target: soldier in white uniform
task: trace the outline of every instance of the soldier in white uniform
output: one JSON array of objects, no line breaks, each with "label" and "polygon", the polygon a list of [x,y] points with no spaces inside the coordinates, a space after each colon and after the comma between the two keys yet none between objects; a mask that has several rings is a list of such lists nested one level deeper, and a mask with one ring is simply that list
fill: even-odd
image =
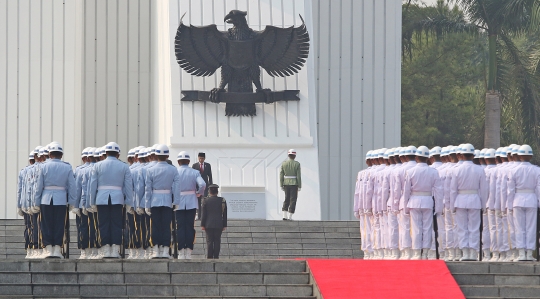
[{"label": "soldier in white uniform", "polygon": [[371,150],[366,153],[366,162],[367,168],[359,172],[357,176],[357,180],[355,188],[354,203],[354,216],[358,219],[360,224],[361,241],[361,248],[364,253],[364,259],[370,259],[372,250],[371,245],[371,222],[367,216],[366,211],[364,205],[364,200],[365,180],[367,180],[369,172],[372,166],[371,155],[372,151]]},{"label": "soldier in white uniform", "polygon": [[399,224],[398,220],[399,212],[399,205],[394,204],[395,198],[401,194],[401,190],[395,190],[395,174],[402,165],[399,155],[400,147],[394,148],[389,156],[391,163],[391,167],[384,183],[385,189],[389,190],[387,201],[386,200],[388,219],[388,228],[387,232],[388,236],[388,246],[390,253],[389,259],[395,260],[399,258]]},{"label": "soldier in white uniform", "polygon": [[463,164],[451,175],[450,202],[452,210],[455,214],[455,218],[457,225],[457,231],[459,239],[459,247],[463,253],[462,261],[477,260],[480,237],[480,210],[484,211],[487,200],[487,185],[484,170],[479,166],[474,164],[472,160],[474,157],[474,147],[470,144],[465,144],[461,146],[461,155],[464,160]]},{"label": "soldier in white uniform", "polygon": [[427,162],[429,155],[429,149],[425,146],[419,146],[416,152],[416,165],[406,171],[403,195],[406,213],[411,215],[412,233],[412,248],[414,252],[412,259],[427,259],[429,250],[432,242],[434,198],[435,198],[435,213],[438,214],[442,213],[442,191],[442,185],[438,173],[434,168],[428,167]]},{"label": "soldier in white uniform", "polygon": [[[501,212],[504,217],[503,224],[506,223],[507,231],[509,236],[508,241],[508,245],[509,249],[506,255],[505,261],[509,262],[518,260],[518,252],[515,246],[516,241],[515,236],[513,210],[508,208],[507,194],[508,188],[507,184],[509,175],[520,163],[517,158],[517,144],[512,144],[503,150],[506,154],[508,160],[507,164],[503,166],[498,174],[496,192],[498,192],[500,197]],[[516,155],[513,155],[514,148]]]},{"label": "soldier in white uniform", "polygon": [[508,178],[508,204],[509,214],[513,210],[513,216],[516,242],[514,246],[519,250],[518,261],[533,261],[533,251],[536,246],[536,238],[537,218],[538,200],[540,197],[540,168],[530,163],[533,154],[532,149],[529,145],[522,145],[518,151],[518,155],[521,162],[510,174]]},{"label": "soldier in white uniform", "polygon": [[500,179],[506,168],[509,164],[506,152],[506,147],[499,147],[496,152],[496,156],[499,163],[494,171],[492,179],[495,181],[495,201],[494,206],[496,217],[496,223],[498,246],[500,256],[498,261],[510,261],[513,259],[509,244],[509,235],[506,209],[503,210],[501,200],[501,194]]},{"label": "soldier in white uniform", "polygon": [[394,189],[396,192],[394,199],[394,204],[397,204],[400,211],[399,220],[399,239],[401,255],[400,259],[407,260],[413,257],[411,252],[412,242],[410,230],[410,215],[406,208],[403,189],[404,191],[405,177],[406,171],[416,165],[415,156],[417,148],[413,146],[409,146],[403,148],[400,152],[400,158],[402,158],[403,165],[394,172]]},{"label": "soldier in white uniform", "polygon": [[[496,193],[495,195],[496,185],[496,168],[495,149],[486,149],[483,154],[483,157],[486,164],[484,170],[486,175],[486,179],[488,187],[488,198],[486,203],[487,219],[487,234],[489,234],[489,247],[484,237],[485,235],[483,231],[483,240],[482,238],[484,252],[483,261],[497,261],[499,257],[498,240],[497,236],[496,221],[495,201]],[[491,259],[487,258],[491,253],[492,255]]]},{"label": "soldier in white uniform", "polygon": [[[435,230],[432,231],[432,243],[430,249],[428,253],[428,259],[432,260],[436,259],[436,242],[439,241],[439,258],[444,259],[445,252],[444,248],[446,247],[446,237],[444,223],[444,185],[442,185],[441,191],[443,195],[441,199],[441,202],[443,205],[441,212],[436,215],[437,223],[437,240],[435,237]],[[439,173],[438,169],[444,165],[441,157],[442,151],[442,147],[437,146],[430,149],[430,159],[431,163],[430,167],[436,169]],[[439,177],[441,180],[441,185],[445,182]]]},{"label": "soldier in white uniform", "polygon": [[388,149],[384,148],[377,151],[377,158],[376,166],[372,174],[372,178],[369,183],[367,193],[367,200],[371,200],[372,204],[373,222],[373,237],[373,243],[374,255],[375,259],[384,259],[384,252],[381,246],[381,227],[382,209],[380,206],[380,200],[382,188],[382,177],[381,172],[385,169],[386,165],[384,162],[384,152]]}]

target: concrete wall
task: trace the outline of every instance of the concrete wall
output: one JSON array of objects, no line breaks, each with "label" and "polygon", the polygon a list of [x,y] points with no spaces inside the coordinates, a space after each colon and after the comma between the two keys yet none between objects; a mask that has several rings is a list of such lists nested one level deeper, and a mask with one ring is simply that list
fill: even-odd
[{"label": "concrete wall", "polygon": [[[17,172],[26,165],[28,152],[34,147],[55,140],[63,144],[66,149],[65,161],[79,165],[79,153],[85,146],[102,145],[111,140],[117,141],[124,151],[137,145],[149,145],[173,137],[173,128],[165,128],[164,124],[178,115],[166,111],[167,103],[162,99],[173,96],[160,93],[160,83],[172,87],[172,75],[157,66],[170,56],[155,54],[169,51],[157,38],[164,28],[156,20],[169,17],[163,6],[176,5],[177,11],[197,10],[205,24],[213,23],[222,24],[215,14],[204,13],[207,8],[229,10],[234,6],[250,11],[251,21],[259,20],[256,26],[267,24],[282,25],[298,24],[297,15],[302,7],[312,12],[304,15],[310,31],[312,64],[305,67],[312,70],[316,83],[308,99],[316,102],[315,129],[298,127],[288,132],[283,122],[295,123],[299,107],[277,104],[270,109],[260,108],[258,118],[283,114],[284,118],[264,118],[269,127],[252,126],[250,121],[239,124],[247,135],[263,130],[270,135],[291,136],[297,134],[311,138],[318,148],[321,213],[322,219],[351,219],[352,195],[356,172],[362,168],[363,156],[370,148],[398,146],[400,139],[400,61],[401,1],[397,0],[237,0],[172,0],[168,1],[144,0],[41,0],[0,0],[0,143],[0,218],[16,218],[15,203]],[[224,112],[207,104],[204,116],[217,119],[214,124],[203,129],[211,135],[222,129],[228,132],[229,121],[220,119]],[[297,80],[263,78],[264,84],[276,89],[291,88],[298,84]],[[185,77],[182,84],[194,84],[200,79]],[[201,81],[207,89],[215,83],[215,78]],[[177,26],[178,19],[169,19],[170,26]],[[203,147],[191,146],[193,152]],[[301,132],[317,132],[314,136]]]}]

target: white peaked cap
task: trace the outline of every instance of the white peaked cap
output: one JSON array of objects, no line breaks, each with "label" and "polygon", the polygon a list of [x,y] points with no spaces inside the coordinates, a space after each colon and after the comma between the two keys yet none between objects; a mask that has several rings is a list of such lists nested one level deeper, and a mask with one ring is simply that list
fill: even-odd
[{"label": "white peaked cap", "polygon": [[523,155],[521,156],[529,155],[533,156],[533,151],[530,145],[525,144],[521,146],[518,151],[518,155]]},{"label": "white peaked cap", "polygon": [[185,151],[181,151],[177,156],[177,160],[190,160],[190,155]]},{"label": "white peaked cap", "polygon": [[287,155],[296,155],[296,150],[294,149],[289,149],[287,153]]},{"label": "white peaked cap", "polygon": [[61,145],[58,143],[54,143],[56,144],[50,144],[49,147],[49,152],[59,152],[63,153],[63,149]]},{"label": "white peaked cap", "polygon": [[463,144],[461,147],[461,151],[459,151],[463,154],[475,154],[475,150],[473,145],[471,144]]},{"label": "white peaked cap", "polygon": [[495,158],[496,154],[496,150],[491,148],[487,149],[486,150],[484,153],[484,158]]},{"label": "white peaked cap", "polygon": [[419,146],[416,151],[415,154],[417,156],[424,157],[428,158],[430,154],[429,152],[429,148],[425,146]]},{"label": "white peaked cap", "polygon": [[118,152],[118,153],[120,152],[120,148],[118,144],[114,142],[110,142],[104,147],[105,149],[105,151],[109,151]]},{"label": "white peaked cap", "polygon": [[155,154],[157,155],[164,156],[168,156],[169,154],[169,149],[166,145],[162,144],[161,144],[155,147]]}]

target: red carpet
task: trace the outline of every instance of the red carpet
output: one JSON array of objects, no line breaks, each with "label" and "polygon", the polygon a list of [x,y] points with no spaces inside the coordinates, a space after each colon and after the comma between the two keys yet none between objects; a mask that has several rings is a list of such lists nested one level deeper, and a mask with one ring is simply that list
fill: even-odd
[{"label": "red carpet", "polygon": [[426,298],[449,299],[466,299],[448,269],[444,261],[417,261],[353,260],[329,259],[325,260],[307,259],[308,264],[324,299],[380,298],[385,299],[411,298],[418,299]]}]

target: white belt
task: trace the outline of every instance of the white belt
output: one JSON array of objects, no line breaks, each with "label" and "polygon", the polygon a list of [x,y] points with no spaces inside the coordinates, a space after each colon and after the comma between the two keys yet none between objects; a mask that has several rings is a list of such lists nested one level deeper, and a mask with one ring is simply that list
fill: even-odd
[{"label": "white belt", "polygon": [[122,187],[116,186],[100,186],[96,189],[99,190],[122,190]]},{"label": "white belt", "polygon": [[534,189],[518,189],[514,192],[517,193],[533,193],[534,195],[535,191]]},{"label": "white belt", "polygon": [[458,194],[478,194],[478,189],[471,189],[467,190],[465,189],[463,190],[458,190]]},{"label": "white belt", "polygon": [[295,179],[298,177],[294,176],[284,176],[285,179]]},{"label": "white belt", "polygon": [[55,186],[47,186],[43,188],[45,189],[43,190],[65,190],[65,187]]},{"label": "white belt", "polygon": [[196,191],[184,191],[180,192],[180,195],[187,195],[196,194]]},{"label": "white belt", "polygon": [[432,196],[432,193],[430,192],[414,191],[412,193],[411,191],[411,196]]},{"label": "white belt", "polygon": [[171,194],[171,190],[159,190],[155,189],[154,188],[153,193],[158,194]]}]

